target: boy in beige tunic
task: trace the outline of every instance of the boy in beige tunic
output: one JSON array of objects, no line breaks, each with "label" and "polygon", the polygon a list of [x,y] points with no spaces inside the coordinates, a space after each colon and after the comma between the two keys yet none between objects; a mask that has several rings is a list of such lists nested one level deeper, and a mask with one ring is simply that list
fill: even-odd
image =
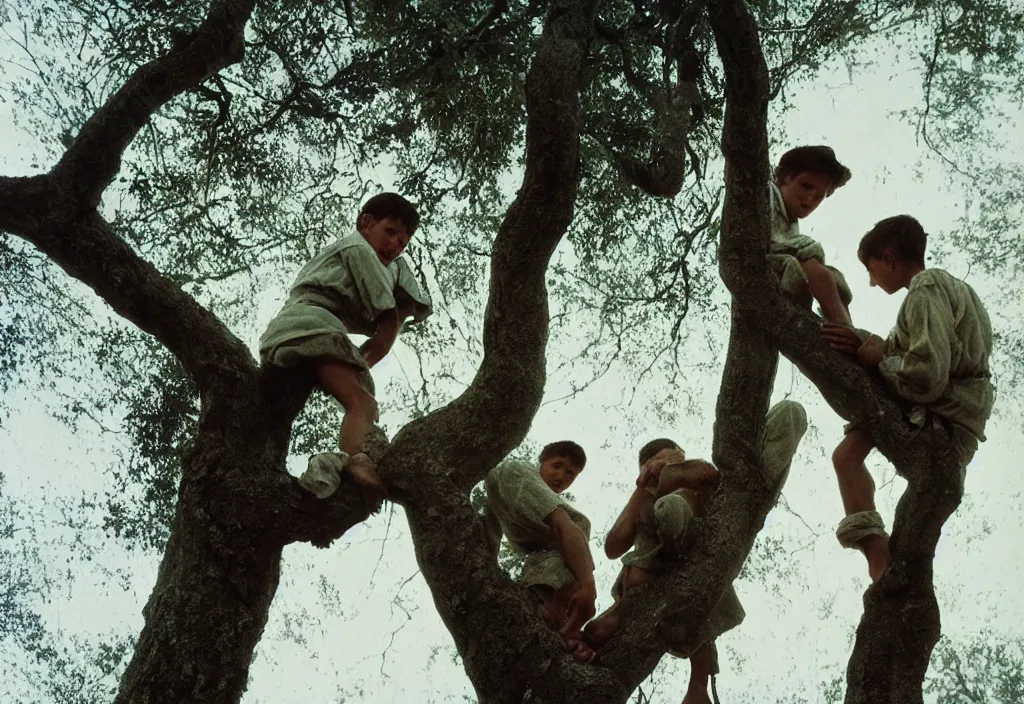
[{"label": "boy in beige tunic", "polygon": [[587,661],[593,660],[593,651],[581,641],[580,629],[595,613],[596,591],[593,572],[594,565],[589,549],[590,521],[560,496],[583,470],[587,460],[583,449],[571,440],[548,444],[541,452],[538,465],[516,460],[506,461],[490,471],[485,479],[487,506],[485,519],[492,550],[496,553],[503,533],[512,547],[525,556],[520,582],[536,600],[539,614],[550,628],[559,632],[578,660]]},{"label": "boy in beige tunic", "polygon": [[[307,468],[298,483],[321,499],[331,495],[339,485],[341,472],[347,470],[358,484],[380,495],[387,493],[368,456],[360,451],[364,438],[377,419],[377,404],[370,370],[389,353],[402,324],[410,317],[418,323],[431,314],[431,301],[421,290],[402,254],[419,224],[419,216],[414,206],[397,193],[381,193],[370,198],[361,208],[354,233],[329,245],[302,268],[293,284],[287,302],[262,335],[259,346],[262,362],[276,367],[309,366],[321,387],[341,404],[346,412],[339,432],[339,453],[320,453],[311,457]],[[358,349],[348,337],[352,333],[369,337]]]},{"label": "boy in beige tunic", "polygon": [[[654,579],[683,558],[688,530],[693,518],[704,514],[710,497],[718,483],[718,473],[714,466],[702,460],[686,460],[684,453],[672,439],[658,439],[646,444],[639,453],[640,471],[636,488],[606,538],[605,551],[610,560],[622,557],[623,568],[612,589],[615,604],[587,626],[585,634],[591,646],[599,649],[622,624],[617,605],[624,593]],[[742,623],[745,613],[731,584],[700,629],[696,651],[669,650],[674,656],[691,659],[691,676],[684,704],[709,704],[708,679],[719,671],[715,638]],[[787,477],[793,457],[807,427],[806,413],[799,403],[785,399],[768,410],[763,458],[766,477],[777,498]]]},{"label": "boy in beige tunic", "polygon": [[820,243],[800,232],[799,221],[814,212],[825,198],[831,195],[848,181],[851,175],[849,170],[837,160],[832,149],[826,146],[802,146],[790,150],[782,155],[769,188],[772,223],[769,262],[780,281],[780,285],[799,305],[811,309],[813,299],[818,301],[826,319],[832,322],[850,324],[848,309],[852,295],[843,275],[835,268],[825,265],[825,253]]},{"label": "boy in beige tunic", "polygon": [[[887,341],[869,333],[826,323],[821,333],[833,348],[856,355],[865,366],[875,367],[900,396],[915,405],[907,420],[918,427],[929,423],[946,428],[963,473],[977,450],[978,442],[985,440],[984,430],[995,398],[988,367],[993,338],[989,317],[975,291],[969,285],[940,269],[925,269],[924,260],[927,236],[917,219],[902,215],[881,220],[861,240],[858,256],[867,269],[871,286],[878,286],[891,295],[904,288],[909,289]],[[877,581],[888,565],[888,537],[874,503],[874,483],[863,462],[875,444],[866,430],[851,426],[833,456],[846,516],[836,531],[841,545],[864,551],[872,580]]]}]

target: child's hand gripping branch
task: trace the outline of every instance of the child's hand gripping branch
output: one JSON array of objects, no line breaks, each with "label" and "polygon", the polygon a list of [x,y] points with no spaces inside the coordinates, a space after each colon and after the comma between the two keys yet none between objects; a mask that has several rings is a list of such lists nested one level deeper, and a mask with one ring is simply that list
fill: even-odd
[{"label": "child's hand gripping branch", "polygon": [[821,334],[826,343],[835,350],[856,356],[865,367],[876,367],[880,364],[886,353],[886,342],[876,335],[857,330],[849,326],[826,322],[822,326]]},{"label": "child's hand gripping branch", "polygon": [[[636,487],[606,538],[605,550],[610,559],[622,558],[622,569],[612,591],[616,603],[587,625],[584,634],[592,648],[602,648],[623,625],[624,614],[620,604],[623,596],[660,576],[685,559],[686,544],[693,519],[704,514],[710,497],[718,486],[718,471],[710,463],[700,460],[687,460],[686,454],[672,439],[660,438],[646,443],[639,451]],[[705,704],[711,701],[707,691],[710,677],[718,672],[717,650],[714,645],[714,639],[742,623],[744,613],[733,588],[728,586],[701,631],[703,641],[694,649],[688,633],[686,651],[674,646],[669,652],[674,656],[688,658],[691,664],[691,673],[684,704]],[[770,409],[766,421],[764,469],[780,490],[793,455],[806,428],[806,415],[798,403],[783,401]]]},{"label": "child's hand gripping branch", "polygon": [[580,629],[595,615],[596,589],[593,572],[594,567],[586,537],[570,518],[565,509],[557,508],[545,520],[551,529],[555,549],[561,554],[565,563],[575,577],[574,585],[569,595],[564,622],[558,630],[567,641],[571,639],[579,640]]},{"label": "child's hand gripping branch", "polygon": [[[421,292],[413,274],[401,256],[418,225],[420,219],[414,207],[400,195],[385,192],[366,201],[356,221],[357,232],[325,248],[301,270],[285,305],[260,339],[261,356],[266,364],[286,367],[304,365],[311,367],[321,387],[346,409],[339,435],[340,454],[322,453],[313,456],[299,483],[320,498],[328,497],[338,486],[341,472],[347,469],[355,481],[380,498],[387,492],[369,457],[360,451],[369,430],[379,417],[370,368],[379,363],[391,350],[403,321],[411,315],[418,323],[431,313],[430,299]],[[365,335],[370,339],[357,349],[349,338],[350,333]]]}]

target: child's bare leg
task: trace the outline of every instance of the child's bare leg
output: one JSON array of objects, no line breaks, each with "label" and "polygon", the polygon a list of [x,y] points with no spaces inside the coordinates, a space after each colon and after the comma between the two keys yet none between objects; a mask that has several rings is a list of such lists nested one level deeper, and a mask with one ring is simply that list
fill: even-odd
[{"label": "child's bare leg", "polygon": [[626,568],[625,574],[623,578],[623,594],[627,593],[630,589],[649,582],[655,577],[648,570],[638,567],[631,566]]},{"label": "child's bare leg", "polygon": [[708,694],[708,685],[711,669],[710,649],[706,643],[690,657],[691,673],[687,692],[681,704],[711,704],[712,702]]},{"label": "child's bare leg", "polygon": [[800,262],[807,277],[811,295],[818,301],[827,320],[838,324],[851,325],[852,321],[846,308],[840,298],[835,280],[831,272],[817,259],[808,259]]},{"label": "child's bare leg", "polygon": [[[849,432],[833,453],[833,460],[846,515],[875,510],[874,495],[875,487],[872,477],[863,462],[874,446],[869,435],[863,431],[855,429]],[[868,535],[859,544],[868,560],[869,573],[873,581],[877,581],[886,568],[888,561],[888,539],[881,535]]]},{"label": "child's bare leg", "polygon": [[[622,625],[621,616],[617,602],[584,627],[584,635],[588,643],[595,649],[602,647]],[[626,567],[622,580],[623,596],[630,589],[650,581],[654,577],[651,573],[641,568],[635,567]]]},{"label": "child's bare leg", "polygon": [[356,483],[380,493],[386,493],[386,489],[380,478],[374,470],[372,461],[361,451],[363,441],[372,428],[378,417],[377,404],[373,396],[364,389],[359,381],[359,372],[355,366],[343,362],[327,361],[316,364],[315,371],[318,379],[323,388],[341,403],[346,411],[341,425],[339,443],[340,449],[351,457],[348,468]]},{"label": "child's bare leg", "polygon": [[576,585],[571,584],[556,590],[538,585],[530,589],[538,599],[538,614],[550,629],[561,635],[566,645],[566,649],[572,652],[575,659],[584,663],[592,662],[596,655],[594,651],[585,640],[578,626],[571,626],[567,623],[570,613],[569,604]]}]

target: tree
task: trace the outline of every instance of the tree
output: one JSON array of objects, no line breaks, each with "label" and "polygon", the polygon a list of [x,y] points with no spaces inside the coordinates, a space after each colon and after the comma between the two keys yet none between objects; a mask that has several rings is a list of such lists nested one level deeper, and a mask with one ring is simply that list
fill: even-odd
[{"label": "tree", "polygon": [[[895,423],[900,407],[860,369],[820,346],[814,318],[784,302],[765,266],[768,101],[794,76],[874,33],[916,27],[961,12],[987,37],[1020,27],[1020,19],[982,4],[965,8],[952,3],[802,5],[792,9],[736,1],[710,4],[558,2],[480,5],[478,23],[466,28],[444,4],[401,5],[384,1],[266,8],[241,0],[222,0],[203,11],[194,3],[144,5],[136,15],[83,1],[72,16],[109,28],[92,50],[116,58],[107,99],[53,107],[67,122],[54,138],[56,166],[36,176],[0,179],[0,226],[37,250],[4,244],[5,268],[35,271],[45,255],[175,356],[185,400],[193,383],[200,400],[196,420],[165,435],[181,443],[180,480],[164,558],[118,701],[233,701],[239,697],[279,579],[280,549],[295,540],[327,545],[374,510],[350,483],[325,503],[305,495],[283,469],[294,421],[313,387],[306,374],[259,369],[243,343],[198,299],[207,281],[246,269],[274,242],[303,252],[295,231],[334,224],[355,198],[337,197],[323,186],[340,180],[333,151],[341,143],[366,160],[387,154],[430,215],[450,214],[453,200],[469,202],[455,222],[486,232],[459,240],[470,275],[441,290],[467,290],[488,254],[490,275],[479,368],[466,390],[444,407],[426,407],[388,443],[377,437],[370,450],[412,530],[422,571],[481,701],[623,701],[664,655],[668,638],[695,632],[726,584],[736,576],[773,501],[757,466],[765,416],[779,352],[796,362],[841,416],[862,422],[910,484],[893,526],[893,566],[868,596],[848,675],[847,701],[919,701],[925,670],[940,629],[931,580],[931,559],[941,526],[960,500],[959,476],[946,439],[934,432],[912,438]],[[636,618],[602,651],[602,669],[573,664],[491,559],[468,494],[488,469],[522,441],[543,394],[549,318],[546,288],[550,255],[573,223],[582,271],[623,290],[631,281],[605,264],[621,245],[626,211],[661,229],[675,219],[678,236],[644,238],[641,296],[609,296],[599,316],[618,320],[618,334],[652,309],[677,311],[699,297],[701,276],[689,270],[690,253],[717,234],[719,272],[732,296],[731,334],[718,403],[714,457],[724,485],[693,546],[692,561],[625,605]],[[524,178],[510,209],[499,214],[502,175],[525,138]],[[716,217],[718,190],[704,181],[720,134],[726,174],[721,220]],[[44,6],[25,15],[69,38],[60,10]],[[288,192],[299,206],[294,222],[276,223],[278,199]],[[120,206],[103,201],[127,158]],[[655,615],[659,602],[676,615],[671,635]],[[17,319],[3,331],[13,341],[30,334]],[[1007,31],[1005,54],[1018,56],[1020,36]],[[348,62],[341,67],[330,51],[347,42]],[[420,346],[426,355],[444,341],[426,337]],[[247,239],[231,225],[240,221],[257,232]],[[185,158],[160,164],[163,150]],[[151,148],[158,157],[149,163],[137,152]],[[444,267],[420,261],[440,279]]]}]

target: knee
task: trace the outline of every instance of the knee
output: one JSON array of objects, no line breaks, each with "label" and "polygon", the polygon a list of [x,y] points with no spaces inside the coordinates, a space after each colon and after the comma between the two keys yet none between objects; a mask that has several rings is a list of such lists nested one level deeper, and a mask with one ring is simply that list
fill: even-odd
[{"label": "knee", "polygon": [[809,283],[811,287],[824,284],[831,284],[833,280],[832,274],[821,262],[816,259],[809,259],[801,262]]},{"label": "knee", "polygon": [[789,399],[784,399],[773,406],[769,411],[766,423],[766,430],[769,435],[776,435],[781,431],[786,434],[796,434],[802,437],[806,432],[808,425],[808,420],[806,410],[799,402]]}]

